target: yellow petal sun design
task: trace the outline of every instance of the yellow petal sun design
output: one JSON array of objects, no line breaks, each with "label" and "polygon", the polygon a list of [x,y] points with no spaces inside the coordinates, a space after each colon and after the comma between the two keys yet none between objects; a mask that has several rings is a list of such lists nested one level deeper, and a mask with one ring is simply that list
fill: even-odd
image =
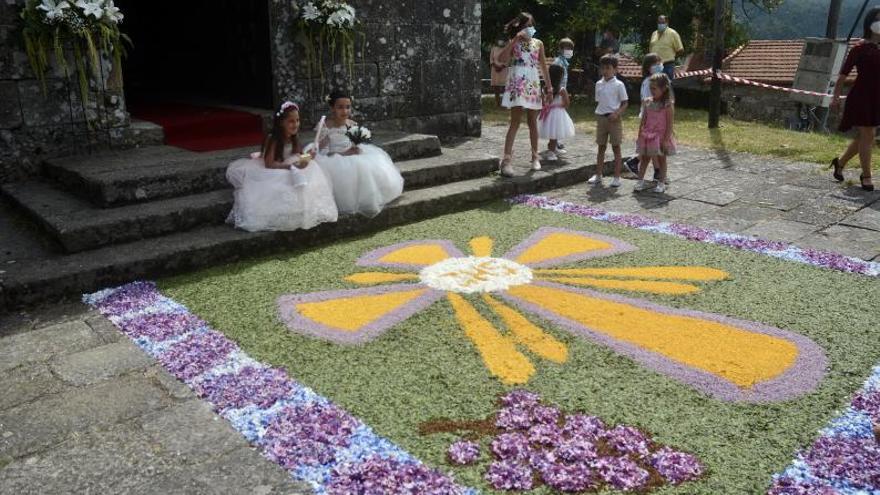
[{"label": "yellow petal sun design", "polygon": [[[813,390],[823,375],[826,361],[822,349],[803,336],[769,326],[712,314],[670,308],[633,298],[590,289],[671,295],[693,294],[702,290],[698,283],[715,282],[730,278],[726,272],[709,267],[663,266],[607,268],[551,268],[560,265],[636,250],[634,246],[613,238],[592,233],[544,227],[502,257],[493,257],[494,241],[489,237],[477,237],[468,242],[472,255],[466,257],[450,240],[409,241],[373,251],[358,259],[358,266],[403,269],[409,273],[359,272],[345,278],[366,288],[283,296],[278,300],[280,315],[294,331],[343,344],[356,344],[370,341],[398,323],[445,297],[454,311],[456,320],[492,375],[508,385],[525,384],[538,371],[530,355],[557,365],[565,365],[570,350],[521,311],[526,311],[561,328],[604,345],[650,368],[723,400],[758,402],[785,400]],[[464,296],[477,293],[503,324],[500,330]]]}]

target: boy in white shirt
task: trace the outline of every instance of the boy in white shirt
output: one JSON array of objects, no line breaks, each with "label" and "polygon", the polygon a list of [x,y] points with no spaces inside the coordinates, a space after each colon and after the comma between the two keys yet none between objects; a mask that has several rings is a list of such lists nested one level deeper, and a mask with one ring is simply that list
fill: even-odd
[{"label": "boy in white shirt", "polygon": [[619,187],[622,164],[621,144],[623,136],[622,123],[622,117],[628,106],[628,95],[624,83],[616,77],[618,62],[617,58],[607,53],[600,60],[602,79],[596,83],[595,96],[597,103],[596,113],[597,117],[596,141],[598,146],[597,161],[597,172],[587,182],[592,185],[601,185],[604,172],[604,163],[608,140],[610,139],[615,159],[614,178],[611,184],[612,187]]}]

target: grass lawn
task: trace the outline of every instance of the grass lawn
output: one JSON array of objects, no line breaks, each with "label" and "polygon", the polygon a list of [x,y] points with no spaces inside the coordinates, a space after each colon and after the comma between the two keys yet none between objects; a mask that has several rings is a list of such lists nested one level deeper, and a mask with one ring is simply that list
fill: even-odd
[{"label": "grass lawn", "polygon": [[[707,111],[684,108],[676,108],[675,132],[679,143],[690,146],[712,149],[721,149],[784,158],[790,160],[827,164],[847,146],[850,140],[845,136],[835,134],[807,133],[792,131],[780,127],[757,122],[740,121],[722,115],[720,129],[712,130],[707,128],[708,115]],[[579,130],[592,134],[595,128],[594,103],[585,98],[576,98],[569,111]],[[493,98],[484,98],[482,102],[483,120],[488,123],[506,122],[509,116],[505,109],[496,107]],[[637,107],[631,106],[624,124],[625,135],[631,138],[636,137],[638,125]],[[873,155],[873,168],[880,171],[880,149]],[[854,158],[848,167],[858,167],[858,159]]]}]

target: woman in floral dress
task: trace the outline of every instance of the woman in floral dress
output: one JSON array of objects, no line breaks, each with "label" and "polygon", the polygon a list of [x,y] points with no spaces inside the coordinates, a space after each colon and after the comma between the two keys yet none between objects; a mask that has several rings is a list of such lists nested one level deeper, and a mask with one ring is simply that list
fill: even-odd
[{"label": "woman in floral dress", "polygon": [[[511,165],[513,144],[520,124],[523,111],[527,112],[527,122],[529,130],[531,149],[531,165],[533,170],[539,170],[541,166],[538,156],[538,116],[548,94],[552,100],[553,88],[549,86],[550,81],[543,43],[535,37],[534,19],[531,14],[523,12],[506,25],[505,29],[511,39],[499,57],[503,60],[509,60],[510,67],[502,105],[510,110],[510,119],[505,141],[504,154],[499,164],[502,175],[510,177],[514,174]],[[548,84],[542,94],[540,75]]]}]

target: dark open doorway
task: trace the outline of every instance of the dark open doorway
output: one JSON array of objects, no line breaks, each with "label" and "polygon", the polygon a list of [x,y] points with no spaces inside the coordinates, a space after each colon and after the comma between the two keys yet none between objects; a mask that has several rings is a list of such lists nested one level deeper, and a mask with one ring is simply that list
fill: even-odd
[{"label": "dark open doorway", "polygon": [[270,47],[268,1],[216,0],[116,0],[125,16],[123,30],[131,37],[134,45],[123,65],[127,101],[133,104],[144,101],[169,100],[244,106],[268,109],[274,107]]}]

